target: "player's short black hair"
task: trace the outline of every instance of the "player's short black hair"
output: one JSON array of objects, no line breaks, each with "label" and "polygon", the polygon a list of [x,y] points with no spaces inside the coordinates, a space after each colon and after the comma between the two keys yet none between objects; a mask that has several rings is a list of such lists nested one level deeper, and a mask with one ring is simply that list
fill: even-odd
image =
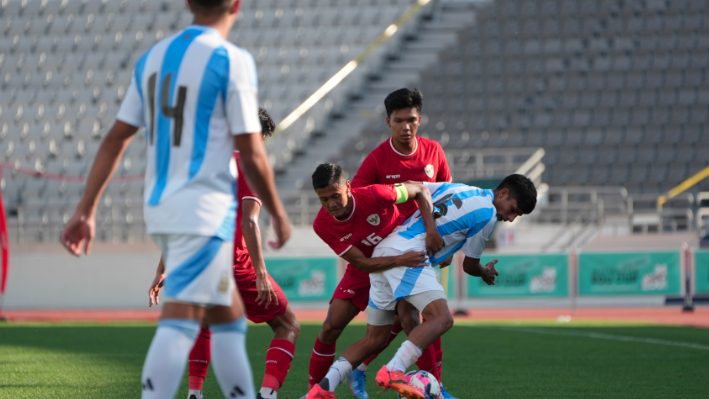
[{"label": "player's short black hair", "polygon": [[510,191],[510,195],[517,200],[517,205],[520,211],[524,214],[528,214],[532,212],[536,206],[537,196],[537,191],[532,181],[528,178],[520,174],[511,174],[503,179],[495,190],[506,188]]},{"label": "player's short black hair", "polygon": [[416,108],[420,114],[423,104],[423,97],[420,91],[416,89],[411,90],[407,88],[402,88],[392,92],[385,97],[384,103],[388,117],[395,111],[401,109]]},{"label": "player's short black hair", "polygon": [[227,11],[231,7],[235,0],[191,0],[190,4],[193,11],[203,12],[208,13],[222,13]]},{"label": "player's short black hair", "polygon": [[317,166],[312,176],[313,189],[319,189],[327,187],[338,182],[345,177],[343,170],[339,165],[332,163],[322,163]]},{"label": "player's short black hair", "polygon": [[264,138],[271,137],[275,129],[275,124],[268,112],[263,108],[259,108],[258,111],[259,120],[261,125],[261,133]]}]

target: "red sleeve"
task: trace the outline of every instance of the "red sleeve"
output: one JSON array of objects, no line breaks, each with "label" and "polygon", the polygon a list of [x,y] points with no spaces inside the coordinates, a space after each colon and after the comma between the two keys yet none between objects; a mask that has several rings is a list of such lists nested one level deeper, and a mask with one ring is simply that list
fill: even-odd
[{"label": "red sleeve", "polygon": [[339,257],[351,247],[351,243],[340,241],[336,234],[336,232],[332,227],[332,222],[328,223],[328,221],[324,220],[323,213],[318,213],[313,223],[313,228],[316,233]]},{"label": "red sleeve", "polygon": [[237,195],[238,203],[242,203],[244,198],[251,199],[257,201],[260,205],[261,202],[257,195],[253,192],[248,183],[246,176],[243,172],[242,166],[237,152],[235,156],[236,160],[238,174],[237,183]]},{"label": "red sleeve", "polygon": [[438,172],[436,180],[438,182],[452,182],[452,175],[447,162],[446,156],[440,144],[436,143],[437,150],[438,154],[439,165]]},{"label": "red sleeve", "polygon": [[377,176],[377,164],[376,159],[371,151],[365,158],[352,180],[350,185],[353,187],[362,187],[370,185],[379,183]]},{"label": "red sleeve", "polygon": [[364,188],[366,191],[366,198],[374,200],[375,206],[379,208],[387,207],[396,204],[397,198],[397,193],[393,185],[389,184],[375,184]]}]

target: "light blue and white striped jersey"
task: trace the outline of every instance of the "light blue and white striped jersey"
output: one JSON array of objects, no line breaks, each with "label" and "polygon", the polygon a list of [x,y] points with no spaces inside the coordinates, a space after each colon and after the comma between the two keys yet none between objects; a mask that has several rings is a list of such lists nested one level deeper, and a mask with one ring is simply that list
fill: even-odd
[{"label": "light blue and white striped jersey", "polygon": [[[483,251],[486,242],[490,237],[497,221],[495,208],[493,204],[494,191],[456,183],[428,183],[423,183],[431,191],[434,204],[434,211],[437,230],[445,242],[444,248],[428,258],[432,264],[438,264],[461,248],[466,256],[479,259]],[[419,210],[415,213],[378,244],[377,248],[394,248],[400,251],[418,250],[425,251],[425,227]]]},{"label": "light blue and white striped jersey", "polygon": [[260,132],[257,105],[257,76],[253,58],[248,52],[228,42],[215,30],[209,27],[192,25],[173,36],[160,41],[144,53],[136,64],[132,80],[116,119],[134,126],[145,127],[147,147],[144,214],[148,233],[171,233],[216,236],[232,240],[236,207],[234,171],[230,171],[233,148],[233,135]]}]

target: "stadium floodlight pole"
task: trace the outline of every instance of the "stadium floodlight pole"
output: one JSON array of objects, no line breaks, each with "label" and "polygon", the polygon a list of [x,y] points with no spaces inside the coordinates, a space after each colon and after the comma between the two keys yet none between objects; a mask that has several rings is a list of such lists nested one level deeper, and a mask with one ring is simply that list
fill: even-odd
[{"label": "stadium floodlight pole", "polygon": [[689,189],[703,180],[709,177],[709,166],[707,166],[668,191],[667,194],[659,196],[657,199],[657,207],[659,211],[662,207],[667,203],[667,201],[676,197],[680,194]]},{"label": "stadium floodlight pole", "polygon": [[419,0],[391,24],[380,34],[363,50],[353,59],[346,64],[331,77],[312,94],[281,121],[277,125],[273,134],[275,136],[285,130],[300,118],[355,70],[369,55],[372,52],[397,33],[401,27],[406,23],[425,6],[432,0]]}]

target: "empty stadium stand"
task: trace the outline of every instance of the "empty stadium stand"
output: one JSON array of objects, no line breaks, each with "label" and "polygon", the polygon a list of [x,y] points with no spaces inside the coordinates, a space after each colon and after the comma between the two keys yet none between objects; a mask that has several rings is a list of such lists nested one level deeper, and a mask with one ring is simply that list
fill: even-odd
[{"label": "empty stadium stand", "polygon": [[[4,171],[0,185],[10,217],[10,232],[22,241],[54,241],[81,194],[83,179],[105,131],[112,122],[129,81],[133,63],[148,46],[189,23],[191,18],[183,2],[160,0],[146,2],[135,0],[1,0],[0,15],[3,21],[0,42],[0,143],[0,162]],[[260,99],[276,121],[280,120],[345,63],[361,51],[411,4],[410,0],[374,1],[298,0],[287,4],[273,0],[243,2],[240,19],[230,38],[253,54],[259,69]],[[139,136],[128,150],[114,181],[101,204],[100,221],[108,227],[99,231],[101,240],[144,240],[141,203],[145,145]],[[301,124],[293,127],[294,133],[268,144],[276,167],[287,162],[309,132]],[[328,107],[325,103],[319,111],[322,118]],[[318,119],[317,112],[313,112],[308,123]],[[329,105],[338,98],[330,97]]]},{"label": "empty stadium stand", "polygon": [[[695,213],[697,192],[709,190],[709,183],[704,181],[657,213],[655,198],[707,165],[709,96],[706,67],[709,63],[709,2],[691,0],[533,0],[437,0],[427,7],[328,96],[268,145],[290,213],[301,225],[310,222],[313,204],[306,200],[308,171],[320,160],[337,160],[353,173],[364,155],[388,136],[381,104],[386,93],[405,85],[423,90],[425,119],[420,134],[441,141],[459,179],[492,178],[515,167],[508,165],[493,172],[473,168],[481,160],[507,156],[519,165],[541,148],[544,154],[542,180],[550,185],[550,204],[582,185],[586,206],[580,218],[596,224],[611,217],[611,201],[623,201],[618,216],[638,232],[693,229],[702,218]],[[80,195],[82,179],[128,85],[132,65],[145,48],[191,21],[183,3],[170,0],[0,0],[0,169],[0,188],[5,202],[11,236],[21,241],[54,241]],[[414,0],[291,0],[244,1],[242,14],[231,39],[252,52],[259,68],[260,100],[277,121],[282,119],[413,5]],[[101,203],[99,239],[107,241],[144,241],[142,218],[142,172],[145,166],[143,137],[130,146],[114,182]],[[566,223],[574,205],[555,212],[553,205],[538,217],[537,223]],[[596,200],[607,191],[626,194],[599,204]]]}]

